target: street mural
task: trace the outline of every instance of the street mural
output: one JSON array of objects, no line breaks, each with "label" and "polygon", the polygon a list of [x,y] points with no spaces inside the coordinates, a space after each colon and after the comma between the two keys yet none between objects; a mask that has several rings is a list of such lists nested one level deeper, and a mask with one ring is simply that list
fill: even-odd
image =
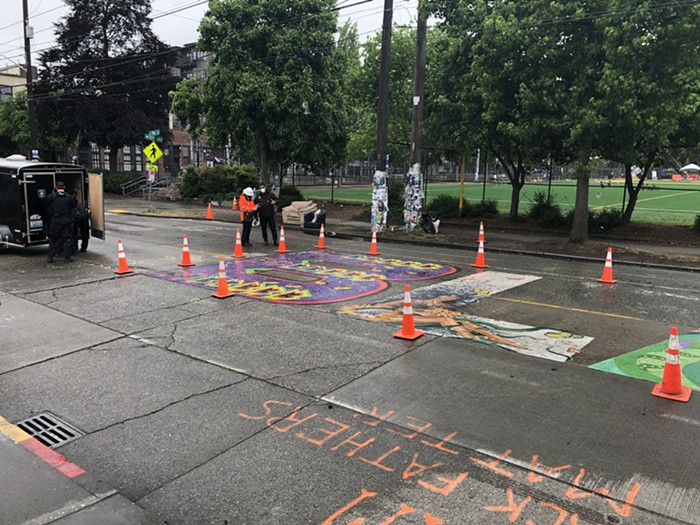
[{"label": "street mural", "polygon": [[[488,271],[421,288],[411,292],[414,321],[416,328],[435,335],[465,338],[477,343],[499,347],[522,354],[563,362],[581,351],[593,338],[554,329],[524,325],[467,314],[457,309],[487,296],[537,280],[539,277]],[[372,321],[381,321],[400,326],[403,318],[403,296],[396,296],[368,304],[342,306],[338,312]]]},{"label": "street mural", "polygon": [[[658,343],[588,366],[595,369],[624,376],[647,380],[656,383],[661,382],[666,361],[668,346],[668,339]],[[687,333],[679,336],[680,360],[682,375],[682,384],[696,391],[700,391],[700,330]]]},{"label": "street mural", "polygon": [[[245,297],[288,304],[323,304],[350,300],[376,293],[387,288],[387,281],[408,281],[430,279],[452,274],[457,271],[455,267],[433,263],[346,254],[332,251],[310,251],[304,252],[238,259],[226,263],[226,273],[229,291]],[[153,277],[210,289],[216,292],[218,284],[218,264],[179,269],[171,272],[159,272],[148,274]]]}]

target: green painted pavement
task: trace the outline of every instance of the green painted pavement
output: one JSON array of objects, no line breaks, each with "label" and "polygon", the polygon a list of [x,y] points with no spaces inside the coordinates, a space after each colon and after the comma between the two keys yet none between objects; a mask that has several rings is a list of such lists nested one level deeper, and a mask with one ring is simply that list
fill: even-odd
[{"label": "green painted pavement", "polygon": [[[590,368],[612,373],[646,380],[657,383],[661,381],[665,364],[668,345],[668,341],[664,341],[591,365]],[[680,336],[679,337],[681,370],[682,368],[682,384],[696,391],[700,391],[700,331],[694,331]]]}]

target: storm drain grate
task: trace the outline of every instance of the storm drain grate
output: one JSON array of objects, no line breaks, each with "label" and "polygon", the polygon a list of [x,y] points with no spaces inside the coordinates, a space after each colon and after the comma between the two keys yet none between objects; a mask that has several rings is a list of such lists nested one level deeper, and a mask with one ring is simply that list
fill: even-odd
[{"label": "storm drain grate", "polygon": [[53,449],[82,437],[84,433],[49,412],[44,412],[37,415],[17,423],[16,426],[20,428],[45,445]]}]

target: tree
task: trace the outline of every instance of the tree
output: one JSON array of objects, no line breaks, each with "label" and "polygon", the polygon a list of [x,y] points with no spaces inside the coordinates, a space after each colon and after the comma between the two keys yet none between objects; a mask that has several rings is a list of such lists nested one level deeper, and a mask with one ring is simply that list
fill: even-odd
[{"label": "tree", "polygon": [[175,85],[176,79],[170,71],[176,57],[176,51],[169,48],[158,39],[151,30],[150,0],[65,0],[70,13],[55,25],[57,44],[40,55],[41,71],[35,91],[41,131],[47,135],[58,129],[69,141],[78,140],[83,146],[91,142],[110,149],[110,170],[116,170],[117,151],[125,145],[142,142],[144,133],[152,129],[167,130],[168,91]]},{"label": "tree", "polygon": [[506,171],[512,188],[509,217],[518,216],[520,194],[531,165],[551,155],[557,138],[553,132],[562,113],[553,92],[556,81],[548,51],[552,40],[544,23],[546,10],[540,2],[495,2],[481,1],[466,3],[437,0],[429,5],[442,19],[439,31],[446,41],[437,42],[445,51],[435,56],[436,63],[430,69],[432,83],[440,87],[427,102],[431,115],[428,120],[430,128],[441,135],[443,142],[452,142],[463,151],[483,146],[496,158]]},{"label": "tree", "polygon": [[269,181],[269,165],[276,162],[281,166],[296,162],[317,167],[329,167],[341,162],[345,152],[347,116],[341,103],[342,60],[334,37],[337,27],[337,13],[332,0],[212,0],[200,26],[199,49],[214,54],[211,73],[202,90],[206,130],[212,144],[225,144],[230,140],[246,152],[256,151],[260,160],[260,169],[262,181]]},{"label": "tree", "polygon": [[[700,67],[695,21],[700,13],[700,7],[647,1],[613,0],[610,5],[610,14],[601,20],[604,25],[606,58],[601,79],[601,91],[607,95],[601,100],[599,113],[606,115],[602,155],[625,165],[625,186],[628,197],[622,221],[630,222],[641,189],[658,156],[670,146],[672,140],[687,137],[692,128],[686,125],[685,117],[697,111],[697,89]],[[635,186],[631,171],[634,164],[642,171]]]},{"label": "tree", "polygon": [[[413,84],[413,73],[415,65],[416,41],[415,30],[408,27],[394,27],[392,33],[390,72],[389,118],[387,151],[392,165],[407,164],[410,154]],[[361,158],[360,152],[376,152],[378,92],[381,49],[381,34],[377,34],[364,43],[362,67],[351,80],[356,112],[362,115],[352,137],[352,150],[357,158]]]},{"label": "tree", "polygon": [[27,95],[25,91],[21,91],[13,96],[12,98],[0,103],[0,157],[4,157],[29,150],[29,133],[27,99]]}]

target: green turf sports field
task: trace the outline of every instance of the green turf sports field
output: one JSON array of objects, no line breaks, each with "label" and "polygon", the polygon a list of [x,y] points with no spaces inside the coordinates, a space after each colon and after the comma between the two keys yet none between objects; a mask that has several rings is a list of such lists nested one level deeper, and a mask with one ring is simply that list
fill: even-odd
[{"label": "green turf sports field", "polygon": [[[696,215],[700,214],[700,182],[679,182],[664,180],[645,183],[648,189],[642,189],[633,216],[634,222],[647,222],[674,225],[693,225]],[[621,180],[613,181],[611,186],[600,187],[600,180],[592,180],[589,189],[589,209],[596,210],[611,207],[621,208],[623,199],[623,184]],[[333,195],[335,202],[353,204],[371,204],[372,186],[344,186],[334,188]],[[553,199],[565,213],[574,207],[576,190],[574,181],[552,182],[551,193]],[[501,213],[507,213],[510,207],[511,186],[507,184],[499,183],[486,183],[485,188],[485,198],[497,201]],[[526,213],[531,206],[536,192],[540,191],[546,194],[548,190],[547,182],[528,182],[521,191],[520,214]],[[439,195],[445,194],[459,197],[460,183],[430,183],[427,190],[428,204]],[[331,187],[300,187],[305,199],[320,201],[331,201]],[[464,183],[464,198],[472,202],[480,202],[484,193],[484,183]]]}]

